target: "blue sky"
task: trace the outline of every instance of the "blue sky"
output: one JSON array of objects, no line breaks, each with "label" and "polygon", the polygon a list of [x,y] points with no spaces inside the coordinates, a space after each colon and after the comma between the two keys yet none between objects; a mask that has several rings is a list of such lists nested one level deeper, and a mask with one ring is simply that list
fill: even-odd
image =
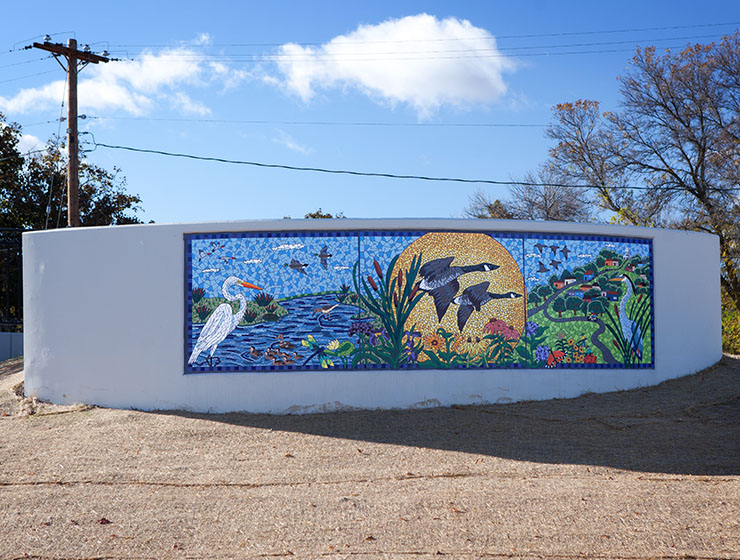
[{"label": "blue sky", "polygon": [[[80,75],[80,113],[92,117],[79,122],[99,143],[285,165],[405,174],[507,180],[523,176],[544,161],[551,143],[543,134],[554,104],[581,98],[598,99],[605,110],[618,108],[617,76],[625,72],[636,44],[678,48],[690,42],[710,42],[740,27],[740,4],[733,1],[660,1],[650,2],[480,2],[211,2],[128,2],[70,11],[58,2],[4,5],[5,30],[0,47],[0,113],[24,126],[23,149],[31,149],[65,127],[54,121],[60,114],[64,74],[56,62],[40,50],[17,50],[48,33],[59,43],[74,35],[80,44],[125,60],[85,68]],[[103,168],[121,167],[130,191],[141,195],[145,221],[178,222],[298,217],[318,208],[352,217],[459,217],[477,186],[299,172],[179,159],[100,148],[86,156]],[[482,187],[489,197],[506,199],[506,187]]]}]

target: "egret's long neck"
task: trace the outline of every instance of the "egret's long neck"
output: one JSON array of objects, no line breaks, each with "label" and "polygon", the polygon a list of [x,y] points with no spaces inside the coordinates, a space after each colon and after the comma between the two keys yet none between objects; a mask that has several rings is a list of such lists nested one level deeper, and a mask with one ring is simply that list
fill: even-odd
[{"label": "egret's long neck", "polygon": [[247,307],[247,303],[246,299],[244,295],[240,293],[236,295],[236,297],[231,299],[237,299],[240,303],[239,309],[237,313],[233,317],[235,327],[238,326],[245,314]]},{"label": "egret's long neck", "polygon": [[620,316],[620,320],[624,323],[627,319],[626,308],[627,302],[631,297],[633,292],[631,284],[628,279],[626,282],[625,280],[626,288],[626,292],[620,303],[619,312]]},{"label": "egret's long neck", "polygon": [[247,302],[245,296],[240,293],[235,295],[231,294],[229,290],[232,285],[225,284],[222,288],[222,293],[225,298],[229,301],[239,300],[240,304],[237,313],[233,317],[233,325],[236,326],[240,323],[246,311],[247,306]]}]

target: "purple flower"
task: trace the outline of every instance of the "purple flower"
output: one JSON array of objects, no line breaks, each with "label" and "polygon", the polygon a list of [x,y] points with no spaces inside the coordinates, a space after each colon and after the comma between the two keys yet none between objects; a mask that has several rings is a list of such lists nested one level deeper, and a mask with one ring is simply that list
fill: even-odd
[{"label": "purple flower", "polygon": [[355,335],[359,335],[363,334],[369,336],[374,335],[372,327],[368,322],[364,321],[358,321],[352,323],[348,331],[349,336]]},{"label": "purple flower", "polygon": [[538,361],[545,361],[549,358],[550,350],[547,345],[541,345],[536,348],[535,353],[535,359]]},{"label": "purple flower", "polygon": [[536,335],[539,328],[539,326],[536,322],[530,321],[525,323],[525,328],[526,334],[529,336],[534,336]]},{"label": "purple flower", "polygon": [[386,334],[385,328],[381,328],[377,333],[371,333],[369,340],[369,344],[374,347],[380,343],[380,337],[387,339],[389,338]]}]

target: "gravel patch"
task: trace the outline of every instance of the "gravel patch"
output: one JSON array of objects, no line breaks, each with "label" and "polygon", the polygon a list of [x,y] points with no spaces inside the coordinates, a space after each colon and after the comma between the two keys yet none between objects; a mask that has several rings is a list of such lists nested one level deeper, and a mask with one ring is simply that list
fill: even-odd
[{"label": "gravel patch", "polygon": [[173,411],[147,412],[49,404],[18,397],[22,360],[0,362],[0,558],[320,558],[624,558],[740,558],[740,357],[725,356],[719,364],[697,374],[643,389],[547,401],[402,411],[357,411],[301,416],[276,416],[241,414],[206,415]]}]

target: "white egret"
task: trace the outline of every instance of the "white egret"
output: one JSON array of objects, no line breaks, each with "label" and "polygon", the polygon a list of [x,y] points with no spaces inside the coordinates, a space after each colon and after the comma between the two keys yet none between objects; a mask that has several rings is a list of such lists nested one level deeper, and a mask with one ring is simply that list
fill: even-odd
[{"label": "white egret", "polygon": [[187,364],[194,364],[201,353],[210,349],[210,354],[206,359],[210,366],[217,347],[236,327],[240,322],[245,314],[247,302],[245,296],[240,293],[234,295],[229,291],[235,285],[258,290],[263,289],[235,276],[230,276],[222,283],[222,294],[227,301],[238,300],[240,305],[236,315],[229,303],[224,303],[218,306],[209,317],[200,334]]}]

